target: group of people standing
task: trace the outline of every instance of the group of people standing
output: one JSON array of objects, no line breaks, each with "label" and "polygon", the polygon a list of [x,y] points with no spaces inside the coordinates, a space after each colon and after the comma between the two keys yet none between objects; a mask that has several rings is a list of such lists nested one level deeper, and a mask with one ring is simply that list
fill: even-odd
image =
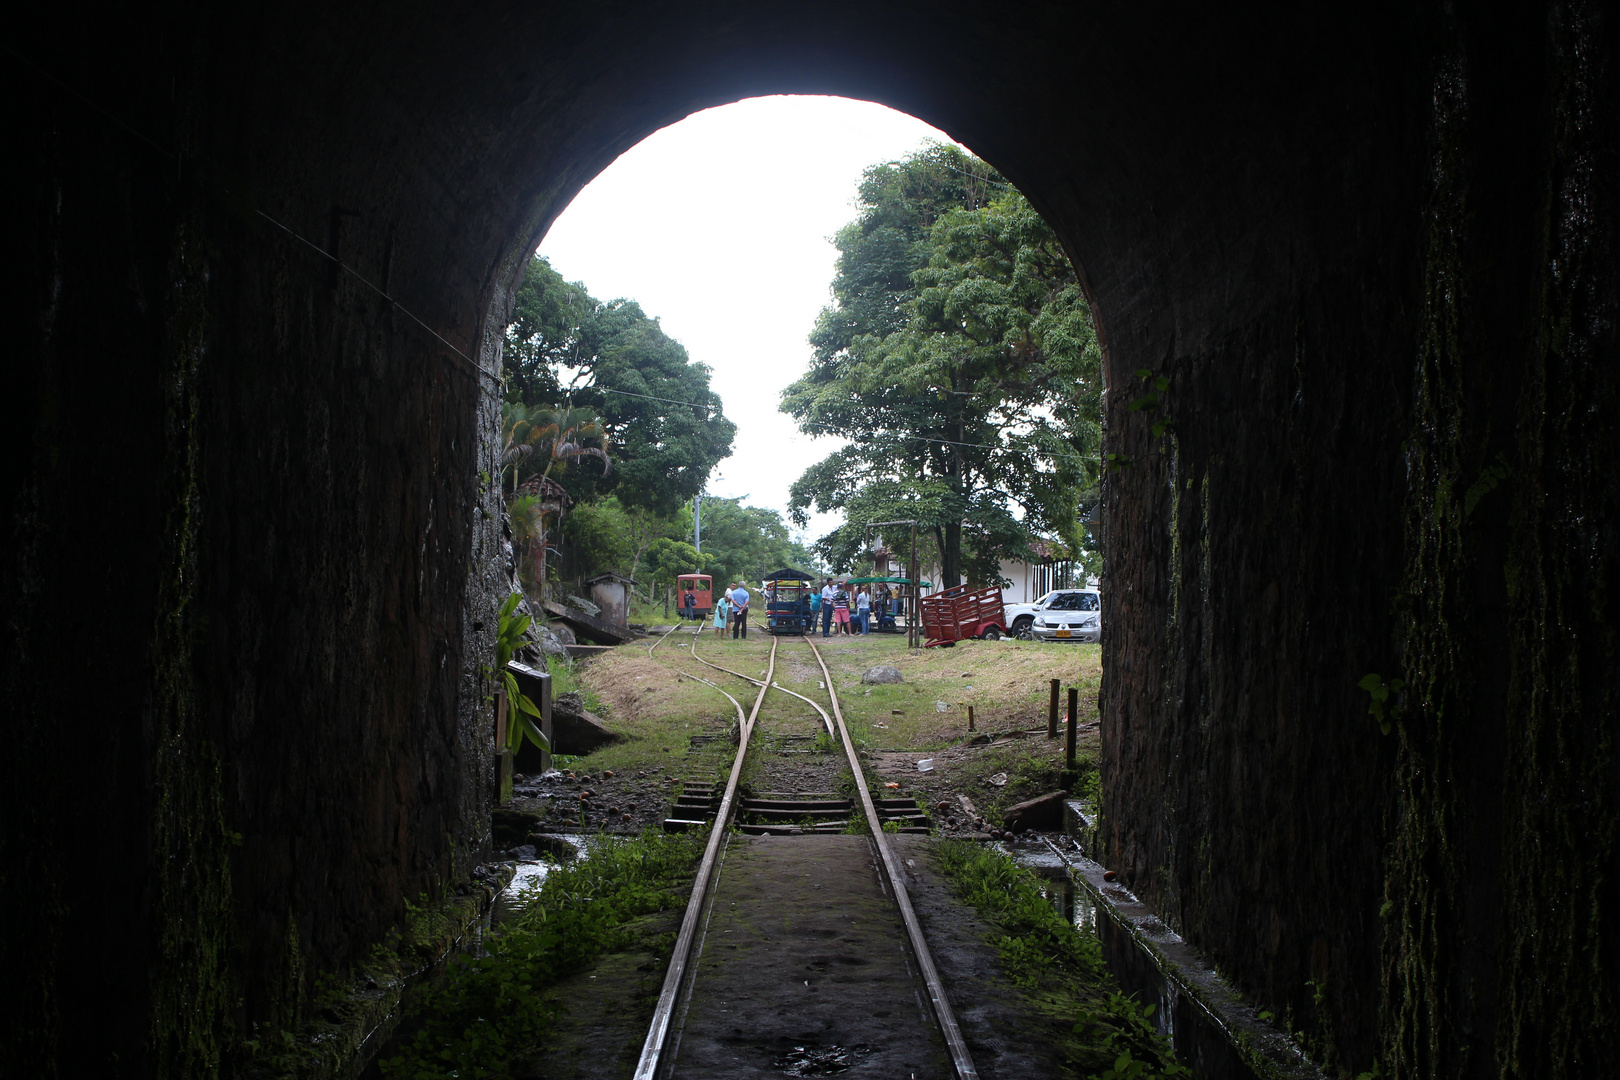
[{"label": "group of people standing", "polygon": [[811,593],[812,616],[819,613],[823,638],[830,637],[833,633],[853,635],[870,633],[874,600],[866,586],[862,585],[852,597],[843,586],[828,578],[819,593]]},{"label": "group of people standing", "polygon": [[[812,590],[810,594],[812,624],[819,617],[823,638],[836,634],[871,634],[874,616],[886,610],[891,601],[886,590],[875,597],[864,584],[852,595],[839,583],[828,577],[819,592]],[[712,627],[717,637],[723,637],[728,625],[734,639],[747,638],[747,620],[751,599],[750,593],[741,582],[733,582],[715,596],[712,612]],[[696,595],[689,587],[681,598],[683,617],[695,618]],[[895,602],[896,613],[900,606]]]}]

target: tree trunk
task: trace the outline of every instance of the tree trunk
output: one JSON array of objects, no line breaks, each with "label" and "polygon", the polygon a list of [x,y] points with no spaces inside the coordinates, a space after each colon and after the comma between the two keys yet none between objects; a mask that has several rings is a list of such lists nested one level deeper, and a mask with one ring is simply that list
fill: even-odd
[{"label": "tree trunk", "polygon": [[943,527],[943,536],[941,553],[942,569],[941,588],[952,588],[961,583],[961,556],[962,524],[960,520],[950,520]]},{"label": "tree trunk", "polygon": [[631,566],[628,576],[634,581],[639,566],[639,562],[654,539],[654,529],[648,513],[644,511],[638,511],[627,515],[633,523],[634,527],[633,541],[635,549]]},{"label": "tree trunk", "polygon": [[650,543],[641,543],[636,549],[628,575],[632,581],[635,580],[639,565],[639,561],[645,552]]},{"label": "tree trunk", "polygon": [[536,542],[535,569],[535,589],[537,597],[543,600],[546,595],[546,554],[547,532],[542,523],[539,536]]}]

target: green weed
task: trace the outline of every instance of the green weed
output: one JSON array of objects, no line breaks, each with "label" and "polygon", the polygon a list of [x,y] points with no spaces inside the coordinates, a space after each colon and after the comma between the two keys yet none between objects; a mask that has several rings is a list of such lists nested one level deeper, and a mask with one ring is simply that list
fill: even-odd
[{"label": "green weed", "polygon": [[402,1053],[381,1063],[384,1076],[409,1080],[501,1080],[511,1075],[514,1062],[535,1051],[565,1006],[547,992],[550,985],[590,964],[601,955],[636,945],[635,921],[643,916],[684,906],[693,868],[702,854],[702,834],[667,835],[650,831],[633,840],[599,842],[577,863],[552,870],[541,887],[527,894],[525,907],[488,942],[488,955],[456,963],[413,1011],[419,1028]]},{"label": "green weed", "polygon": [[573,692],[579,693],[585,709],[599,715],[605,711],[601,701],[595,692],[580,680],[572,661],[554,656],[547,656],[548,671],[552,678],[552,694],[554,699],[563,694]]},{"label": "green weed", "polygon": [[1357,686],[1369,693],[1369,713],[1379,725],[1382,734],[1387,735],[1392,731],[1392,723],[1402,720],[1403,710],[1399,696],[1405,685],[1402,679],[1394,679],[1387,682],[1378,674],[1370,673],[1357,682]]},{"label": "green weed", "polygon": [[1154,1009],[1118,992],[1104,966],[1096,937],[1081,933],[1050,906],[1033,875],[993,849],[965,841],[944,840],[931,846],[934,865],[966,903],[992,928],[989,943],[997,948],[1005,974],[1037,1010],[1060,1018],[1070,1031],[1060,1042],[1072,1077],[1089,1077],[1098,1080],[1147,1080],[1188,1075],[1191,1071],[1176,1061],[1167,1039],[1159,1035],[1152,1020]]}]

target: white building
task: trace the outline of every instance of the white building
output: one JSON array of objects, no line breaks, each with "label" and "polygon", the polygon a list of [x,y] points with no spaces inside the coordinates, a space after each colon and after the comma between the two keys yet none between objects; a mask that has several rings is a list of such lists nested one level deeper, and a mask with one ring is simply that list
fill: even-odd
[{"label": "white building", "polygon": [[[1002,589],[1004,604],[1033,603],[1052,589],[1082,587],[1090,583],[1081,564],[1072,560],[1052,558],[1044,542],[1037,541],[1030,560],[1003,560],[999,569],[1000,576],[1012,583]],[[905,576],[906,570],[902,559],[883,550],[875,552],[874,567],[887,565],[887,573],[897,576]],[[921,576],[937,589],[945,586],[941,579],[941,569],[937,564],[923,569]]]}]

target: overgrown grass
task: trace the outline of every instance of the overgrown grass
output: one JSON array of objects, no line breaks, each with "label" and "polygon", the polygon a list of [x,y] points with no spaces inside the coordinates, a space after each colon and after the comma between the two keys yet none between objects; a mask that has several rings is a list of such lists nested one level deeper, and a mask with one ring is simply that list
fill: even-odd
[{"label": "overgrown grass", "polygon": [[[977,732],[1045,728],[1050,679],[1058,678],[1065,689],[1073,685],[1080,690],[1081,722],[1094,718],[1096,693],[1101,677],[1100,646],[1003,641],[995,642],[967,641],[950,650],[936,648],[909,654],[903,635],[874,635],[857,639],[818,640],[834,679],[847,721],[863,723],[874,748],[936,749],[967,734],[967,706],[975,707]],[[900,669],[904,683],[868,686],[858,682],[865,669],[884,663]],[[820,680],[819,670],[809,677]]]},{"label": "overgrown grass", "polygon": [[677,598],[675,602],[670,603],[667,609],[662,598],[651,601],[644,600],[638,595],[632,598],[627,615],[627,622],[645,625],[666,625],[680,621],[680,611]]},{"label": "overgrown grass", "polygon": [[[551,870],[542,887],[529,895],[527,905],[488,942],[488,956],[457,962],[412,1012],[419,1028],[402,1053],[381,1063],[385,1077],[413,1080],[500,1080],[511,1075],[514,1063],[539,1049],[548,1029],[565,1008],[547,988],[605,954],[640,944],[642,916],[682,907],[687,900],[693,869],[701,855],[704,838],[700,833],[668,835],[650,831],[632,840],[599,842],[576,864]],[[667,951],[668,942],[659,942],[659,952]]]},{"label": "overgrown grass", "polygon": [[[914,750],[936,758],[935,772],[924,774],[886,762],[871,775],[876,789],[892,779],[904,784],[898,795],[915,794],[933,803],[966,791],[992,819],[1004,806],[1057,788],[1063,768],[1063,739],[1048,740],[1042,735],[983,748],[965,746],[972,736],[1035,728],[1044,732],[1048,679],[1079,687],[1083,722],[1095,717],[1096,688],[1101,675],[1099,647],[1015,642],[964,642],[954,649],[907,653],[903,635],[874,635],[866,639],[815,640],[823,648],[853,741],[860,751]],[[587,768],[638,769],[674,764],[693,734],[727,730],[735,720],[731,706],[710,687],[680,675],[684,670],[717,682],[748,705],[755,691],[737,680],[694,663],[688,650],[690,633],[677,633],[649,659],[643,645],[620,648],[574,667],[577,682],[602,702],[597,712],[627,740],[599,750],[588,758]],[[757,677],[765,670],[772,638],[756,630],[747,640],[700,638],[699,653],[714,663]],[[822,672],[798,638],[782,640],[774,677],[779,684],[826,703]],[[771,695],[764,711],[762,735],[817,734],[822,726],[810,707],[784,695]],[[1070,791],[1085,796],[1094,782],[1097,735],[1093,728],[1082,731],[1078,752],[1082,778]],[[881,663],[899,667],[905,683],[870,686],[859,683],[862,672]],[[723,769],[718,743],[689,763],[694,773]],[[966,730],[966,704],[976,706],[977,731]],[[992,786],[984,780],[1000,771],[1009,774],[1006,786]],[[576,684],[560,679],[557,692]]]},{"label": "overgrown grass", "polygon": [[1042,894],[1033,875],[996,850],[972,842],[945,840],[931,844],[932,861],[954,890],[991,929],[990,943],[998,950],[1005,975],[1026,995],[1037,1010],[1072,1026],[1069,1036],[1058,1039],[1070,1076],[1110,1080],[1142,1080],[1186,1075],[1191,1071],[1176,1061],[1167,1039],[1158,1034],[1151,1019],[1154,1006],[1144,1006],[1121,993],[1104,967],[1097,938],[1079,931],[1054,910]]},{"label": "overgrown grass", "polygon": [[547,656],[547,669],[552,678],[552,690],[553,698],[572,692],[580,693],[584,707],[589,711],[600,714],[603,710],[603,704],[593,689],[580,680],[574,661],[556,656]]}]

